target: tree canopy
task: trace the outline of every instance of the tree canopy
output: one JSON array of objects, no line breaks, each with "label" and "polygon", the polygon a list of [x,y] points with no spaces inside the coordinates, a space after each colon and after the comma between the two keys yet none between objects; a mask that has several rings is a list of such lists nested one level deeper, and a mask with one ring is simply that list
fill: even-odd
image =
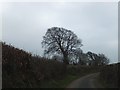
[{"label": "tree canopy", "polygon": [[62,54],[64,58],[63,61],[65,64],[69,64],[68,55],[74,52],[75,50],[76,49],[81,47],[82,46],[82,42],[81,39],[78,38],[76,34],[75,34],[70,30],[68,30],[64,28],[56,27],[51,27],[53,28],[49,28],[46,33],[45,36],[43,36],[42,46],[45,47],[44,53],[47,54],[51,53],[52,54],[56,53],[58,54]]}]

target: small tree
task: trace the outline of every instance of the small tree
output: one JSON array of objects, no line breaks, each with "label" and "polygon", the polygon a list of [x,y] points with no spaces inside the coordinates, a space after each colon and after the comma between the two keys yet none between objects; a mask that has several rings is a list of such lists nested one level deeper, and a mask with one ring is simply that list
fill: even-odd
[{"label": "small tree", "polygon": [[107,65],[109,63],[109,59],[103,54],[99,54],[98,57],[99,55],[99,64],[102,65]]},{"label": "small tree", "polygon": [[95,66],[104,65],[108,64],[109,63],[109,59],[103,54],[96,54],[91,52],[87,52],[87,54],[90,59],[90,64]]},{"label": "small tree", "polygon": [[81,41],[72,31],[62,28],[56,27],[51,27],[53,28],[49,28],[46,33],[45,36],[43,36],[42,46],[45,47],[44,54],[48,54],[50,53],[55,54],[53,53],[62,54],[64,59],[63,58],[63,62],[66,64],[69,64],[68,55],[74,51],[74,49],[75,49],[82,46]]},{"label": "small tree", "polygon": [[84,52],[80,49],[82,48],[78,48],[74,50],[72,55],[69,55],[74,58],[74,62],[77,63],[79,63],[81,61],[81,57],[83,53]]}]

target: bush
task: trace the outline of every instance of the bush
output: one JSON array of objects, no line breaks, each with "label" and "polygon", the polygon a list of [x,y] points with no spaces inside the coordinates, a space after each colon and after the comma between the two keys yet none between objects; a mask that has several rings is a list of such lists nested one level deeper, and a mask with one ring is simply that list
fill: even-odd
[{"label": "bush", "polygon": [[95,66],[91,66],[81,65],[77,64],[79,65],[68,65],[67,68],[67,73],[73,75],[80,75],[92,73],[99,72],[100,67],[96,66],[95,68]]},{"label": "bush", "polygon": [[31,63],[33,73],[34,72],[36,76],[36,78],[39,78],[39,80],[46,79],[58,78],[62,76],[60,75],[63,75],[65,72],[65,65],[62,63],[57,61],[51,60],[45,60],[47,59],[38,60],[40,59],[36,60],[33,58],[34,60],[35,61]]},{"label": "bush", "polygon": [[120,63],[116,64],[113,64],[102,67],[100,73],[100,79],[103,80],[106,87],[113,88],[120,86],[119,84],[118,86],[118,78],[119,80],[118,76],[119,78],[120,74],[118,71],[119,68],[120,70],[119,65],[120,67]]}]

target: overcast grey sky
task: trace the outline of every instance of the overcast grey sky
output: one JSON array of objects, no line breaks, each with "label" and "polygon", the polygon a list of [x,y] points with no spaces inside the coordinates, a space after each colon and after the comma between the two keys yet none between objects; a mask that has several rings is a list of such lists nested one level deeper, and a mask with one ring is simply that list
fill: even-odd
[{"label": "overcast grey sky", "polygon": [[85,52],[91,51],[95,53],[103,53],[109,58],[111,63],[119,61],[118,60],[118,3],[116,2],[108,2],[98,3],[92,2],[88,2],[82,3],[84,2],[72,3],[65,2],[53,3],[45,2],[31,3],[27,3],[23,2],[25,3],[8,3],[3,5],[3,10],[2,25],[3,31],[2,38],[4,42],[10,43],[19,48],[23,48],[24,50],[32,52],[32,53],[41,55],[43,54],[43,50],[41,44],[42,38],[45,33],[46,33],[47,29],[55,26],[60,27],[62,27],[71,30],[81,39],[84,46],[80,48]]}]

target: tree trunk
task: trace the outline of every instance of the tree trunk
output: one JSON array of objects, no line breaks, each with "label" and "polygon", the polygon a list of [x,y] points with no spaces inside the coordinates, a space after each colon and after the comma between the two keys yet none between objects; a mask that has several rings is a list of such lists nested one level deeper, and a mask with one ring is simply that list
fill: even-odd
[{"label": "tree trunk", "polygon": [[69,64],[68,55],[69,54],[63,53],[64,60],[62,61],[66,64]]}]

